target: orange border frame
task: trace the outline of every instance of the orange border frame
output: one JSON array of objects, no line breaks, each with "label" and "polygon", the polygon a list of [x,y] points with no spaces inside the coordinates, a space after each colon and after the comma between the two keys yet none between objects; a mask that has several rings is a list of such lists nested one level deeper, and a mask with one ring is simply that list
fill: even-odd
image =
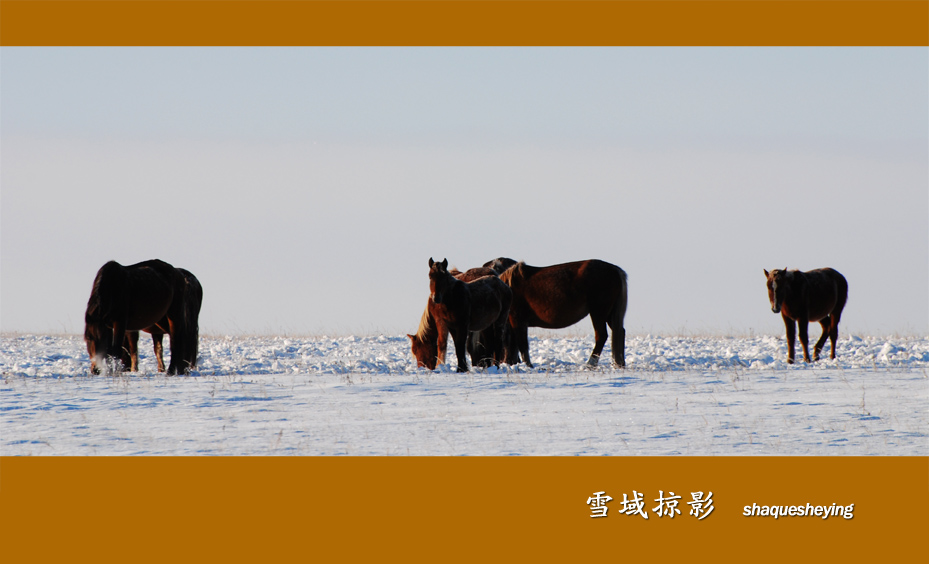
[{"label": "orange border frame", "polygon": [[262,0],[1,0],[0,46],[137,46],[141,45],[212,46],[304,46],[489,45],[684,46],[693,45],[752,46],[789,45],[872,45],[929,46],[929,1],[913,0]]},{"label": "orange border frame", "polygon": [[[734,554],[751,561],[897,561],[923,552],[929,499],[929,459],[922,457],[380,457],[351,458],[331,457],[94,457],[24,458],[0,457],[0,528],[4,558],[12,562],[87,557],[96,561],[153,560],[219,560],[276,561],[283,558],[357,560],[395,556],[420,561],[569,561],[588,559],[730,560]],[[853,519],[809,517],[744,517],[742,508],[754,505],[854,505]],[[659,518],[651,511],[659,493],[680,495],[680,515]],[[689,514],[691,492],[712,493],[714,511],[703,521]],[[632,499],[635,491],[643,494],[649,519],[620,513],[624,493]],[[600,490],[612,497],[606,518],[593,518],[586,500]]]}]

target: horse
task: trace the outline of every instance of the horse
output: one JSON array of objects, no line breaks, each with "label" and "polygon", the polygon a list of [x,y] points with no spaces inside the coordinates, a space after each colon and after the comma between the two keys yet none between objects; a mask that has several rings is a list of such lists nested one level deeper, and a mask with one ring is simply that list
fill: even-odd
[{"label": "horse", "polygon": [[797,324],[805,362],[810,363],[808,339],[808,322],[817,320],[821,325],[823,333],[814,346],[813,361],[818,360],[827,336],[831,342],[831,359],[836,359],[836,343],[841,315],[847,301],[848,285],[843,275],[831,268],[825,268],[802,272],[798,270],[775,269],[770,272],[764,270],[771,309],[775,313],[780,313],[785,324],[788,344],[788,363],[793,365],[795,356],[795,334]]},{"label": "horse", "polygon": [[[503,339],[512,295],[509,288],[496,276],[484,269],[472,269],[464,274],[454,270],[458,277],[447,270],[447,259],[440,264],[429,258],[430,296],[416,335],[407,335],[411,342],[411,348],[418,365],[433,369],[445,360],[449,332],[455,345],[459,372],[468,372],[465,352],[469,338],[492,350],[492,354],[477,346],[470,349],[473,364],[481,366],[498,365],[503,358]],[[477,332],[483,332],[481,339],[473,339]]]},{"label": "horse", "polygon": [[168,374],[187,373],[195,367],[198,347],[198,318],[202,300],[202,288],[198,280],[190,272],[156,259],[126,266],[110,260],[97,271],[85,314],[85,341],[90,359],[92,373],[99,374],[102,366],[117,359],[125,360],[123,351],[129,331],[130,367],[133,363],[131,357],[132,342],[137,343],[138,336],[130,333],[148,329],[157,341],[156,332],[169,335],[171,346],[171,362],[167,369]]},{"label": "horse", "polygon": [[509,324],[515,340],[515,345],[526,364],[531,368],[528,341],[528,326],[554,329],[568,327],[589,315],[595,332],[595,345],[587,364],[591,368],[596,367],[607,338],[607,324],[612,331],[612,357],[615,365],[625,368],[625,330],[623,324],[627,306],[627,275],[623,269],[607,262],[593,259],[542,267],[529,266],[523,262],[515,263],[499,276],[513,291],[513,300],[509,316]]},{"label": "horse", "polygon": [[[190,336],[189,341],[192,345],[192,350],[188,351],[188,356],[192,361],[189,367],[191,370],[195,368],[198,356],[198,320],[202,299],[202,288],[196,277],[186,269],[178,268],[186,280],[188,300],[186,302],[188,320],[192,320],[190,328],[194,333]],[[163,358],[163,336],[170,332],[170,326],[167,316],[154,325],[141,330],[148,333],[153,337],[154,354],[159,372],[165,372],[166,368]],[[138,347],[139,331],[126,331],[125,342],[121,357],[123,368],[132,372],[138,372]]]},{"label": "horse", "polygon": [[[471,331],[468,336],[466,346],[472,365],[479,366],[486,368],[494,362],[498,367],[500,362],[503,362],[506,355],[506,348],[510,335],[508,324],[504,323],[503,336],[498,336],[494,326],[492,325],[480,331]],[[472,268],[463,273],[454,268],[449,269],[449,273],[463,282],[469,283],[485,276],[498,277],[498,273],[490,267],[484,266]],[[501,357],[493,350],[496,338],[502,338],[504,349]],[[509,292],[508,288],[500,292]]]}]

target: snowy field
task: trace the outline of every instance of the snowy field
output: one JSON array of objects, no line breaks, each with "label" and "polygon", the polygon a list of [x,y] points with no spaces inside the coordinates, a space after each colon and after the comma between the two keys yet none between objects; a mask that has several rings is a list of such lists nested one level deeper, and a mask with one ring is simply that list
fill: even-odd
[{"label": "snowy field", "polygon": [[787,366],[784,336],[700,337],[628,336],[626,371],[609,368],[609,343],[599,370],[583,369],[594,340],[589,336],[537,332],[529,345],[536,368],[521,366],[458,374],[443,365],[436,373],[415,367],[406,336],[336,337],[202,337],[199,372],[190,377],[168,377],[156,372],[149,335],[141,335],[141,373],[92,377],[82,337],[7,334],[0,337],[0,455],[920,455],[929,456],[929,337],[841,337],[837,361]]}]

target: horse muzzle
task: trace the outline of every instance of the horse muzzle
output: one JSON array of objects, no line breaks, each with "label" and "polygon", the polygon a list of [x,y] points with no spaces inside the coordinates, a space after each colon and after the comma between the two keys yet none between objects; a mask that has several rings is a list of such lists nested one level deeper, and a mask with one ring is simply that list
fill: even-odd
[{"label": "horse muzzle", "polygon": [[98,375],[102,373],[105,367],[105,356],[101,355],[95,355],[91,359],[91,374]]}]

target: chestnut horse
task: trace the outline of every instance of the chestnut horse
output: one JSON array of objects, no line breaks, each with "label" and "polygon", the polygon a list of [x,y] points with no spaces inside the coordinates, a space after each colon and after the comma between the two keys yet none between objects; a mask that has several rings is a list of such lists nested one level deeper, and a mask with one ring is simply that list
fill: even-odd
[{"label": "chestnut horse", "polygon": [[[191,369],[195,368],[198,355],[198,318],[202,300],[202,288],[196,277],[186,269],[178,268],[186,280],[189,299],[187,300],[188,318],[194,320],[191,328],[194,333],[190,340],[193,344],[193,349],[188,355],[194,360]],[[165,372],[166,368],[163,358],[163,336],[169,332],[170,326],[166,316],[158,323],[141,331],[152,334],[154,351],[158,372]],[[138,372],[138,347],[139,331],[127,331],[124,346],[121,357],[124,369],[134,372]]]},{"label": "chestnut horse", "polygon": [[817,320],[821,325],[823,333],[814,346],[813,361],[818,360],[827,336],[831,342],[831,360],[836,358],[836,342],[838,335],[838,327],[843,309],[847,301],[848,285],[843,275],[831,268],[825,268],[803,272],[796,270],[788,271],[786,268],[782,270],[775,269],[770,272],[764,270],[770,304],[773,312],[781,314],[785,325],[788,344],[788,363],[794,363],[796,326],[799,325],[799,336],[803,351],[804,362],[810,362],[808,339],[808,322]]},{"label": "chestnut horse", "polygon": [[[114,261],[107,262],[96,275],[85,315],[85,339],[93,373],[100,373],[101,367],[118,359],[124,360],[124,348],[128,332],[150,331],[158,344],[160,339],[156,333],[169,334],[171,346],[171,361],[167,370],[168,374],[187,373],[195,367],[198,344],[198,317],[202,299],[202,288],[196,278],[190,273],[159,260],[152,260],[125,267]],[[129,334],[130,367],[133,363],[131,351],[139,336]],[[134,363],[137,368],[137,355]]]},{"label": "chestnut horse", "polygon": [[469,371],[464,350],[469,350],[473,365],[485,367],[491,364],[499,365],[503,358],[503,337],[512,296],[509,288],[489,269],[472,269],[464,273],[447,270],[447,260],[437,264],[430,257],[430,296],[416,335],[408,335],[411,341],[411,348],[418,365],[431,369],[444,362],[447,348],[448,336],[450,332],[455,345],[459,372]]},{"label": "chestnut horse", "polygon": [[[554,329],[567,327],[590,315],[595,333],[595,345],[588,362],[589,367],[596,367],[607,338],[607,324],[612,331],[612,358],[616,366],[625,367],[625,340],[624,318],[627,306],[627,275],[620,267],[600,260],[593,259],[544,267],[535,267],[519,262],[505,270],[499,277],[513,290],[513,301],[510,310],[509,323],[516,347],[527,365],[531,367],[528,342],[528,326]],[[514,355],[513,351],[508,351],[507,362]],[[512,259],[497,259],[491,263]]]}]

